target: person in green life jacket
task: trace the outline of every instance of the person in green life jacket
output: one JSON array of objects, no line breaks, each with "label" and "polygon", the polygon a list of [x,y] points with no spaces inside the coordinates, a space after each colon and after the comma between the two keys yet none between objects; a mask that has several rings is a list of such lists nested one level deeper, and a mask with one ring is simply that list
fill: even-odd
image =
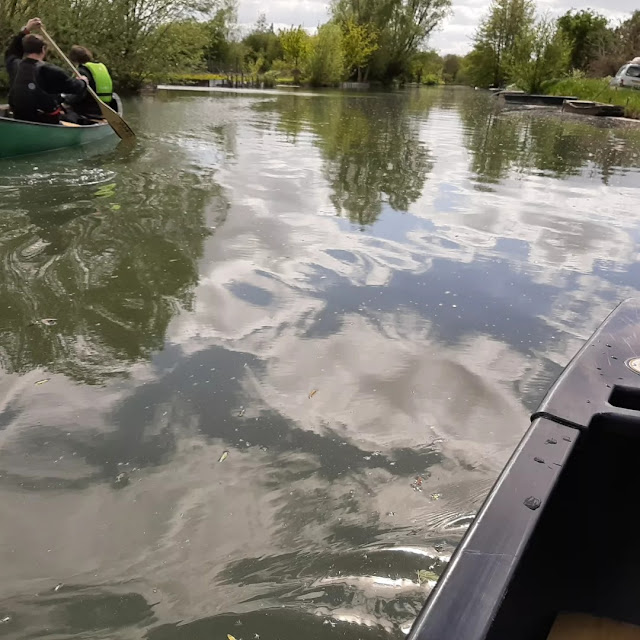
[{"label": "person in green life jacket", "polygon": [[[88,77],[89,85],[102,101],[113,108],[117,108],[113,103],[113,83],[107,67],[102,63],[93,62],[93,56],[90,50],[82,46],[74,45],[70,50],[69,58],[76,67],[81,75]],[[102,117],[99,105],[87,91],[84,95],[71,96],[66,101],[78,115],[97,119]]]}]

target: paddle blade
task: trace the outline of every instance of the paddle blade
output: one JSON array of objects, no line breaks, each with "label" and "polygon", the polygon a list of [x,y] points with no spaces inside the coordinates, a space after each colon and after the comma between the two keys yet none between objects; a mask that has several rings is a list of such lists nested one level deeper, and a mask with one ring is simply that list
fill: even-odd
[{"label": "paddle blade", "polygon": [[117,135],[123,140],[132,140],[136,137],[134,132],[125,120],[114,110],[106,104],[95,94],[91,88],[87,89],[97,101],[103,118],[107,121]]}]

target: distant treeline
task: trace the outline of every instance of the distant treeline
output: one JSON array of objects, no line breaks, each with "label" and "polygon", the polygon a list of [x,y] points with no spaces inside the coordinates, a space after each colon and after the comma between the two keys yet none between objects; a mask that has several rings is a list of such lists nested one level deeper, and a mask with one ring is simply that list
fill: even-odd
[{"label": "distant treeline", "polygon": [[244,74],[263,77],[267,83],[281,78],[317,85],[334,85],[344,81],[421,81],[440,82],[445,78],[452,80],[457,72],[458,58],[443,60],[436,53],[423,51],[427,38],[449,12],[451,0],[335,0],[331,6],[331,19],[312,34],[300,26],[276,30],[262,14],[250,31],[237,27],[235,0],[0,0],[0,40],[4,43],[31,17],[40,17],[49,31],[64,48],[77,43],[89,47],[99,59],[109,66],[119,88],[136,89],[146,82],[162,81],[171,75],[202,72]]},{"label": "distant treeline", "polygon": [[563,77],[602,77],[615,74],[620,65],[640,55],[640,11],[636,11],[627,19],[618,24],[613,24],[605,17],[592,10],[572,10],[555,20],[547,14],[539,14],[534,0],[493,0],[488,12],[482,19],[475,33],[472,51],[463,59],[459,75],[468,83],[483,87],[516,84],[522,89],[533,92],[544,90],[546,84]]}]

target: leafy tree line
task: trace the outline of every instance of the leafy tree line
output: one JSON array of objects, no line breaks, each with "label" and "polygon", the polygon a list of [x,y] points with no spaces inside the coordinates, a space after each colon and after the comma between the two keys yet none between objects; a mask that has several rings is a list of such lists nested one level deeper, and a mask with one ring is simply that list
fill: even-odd
[{"label": "leafy tree line", "polygon": [[173,74],[196,73],[229,73],[262,76],[268,82],[283,78],[315,85],[332,85],[346,80],[387,82],[397,79],[408,81],[432,74],[440,81],[444,75],[444,59],[434,66],[431,53],[423,51],[427,39],[449,11],[451,0],[334,0],[330,20],[316,29],[313,35],[299,25],[277,30],[262,15],[248,34],[237,26],[235,0],[0,0],[0,38],[2,45],[30,17],[39,16],[61,46],[68,49],[73,43],[88,46],[98,58],[109,66],[120,88],[138,88],[145,82],[165,79]]},{"label": "leafy tree line", "polygon": [[472,84],[479,86],[503,86],[514,83],[524,90],[535,92],[542,91],[547,83],[570,74],[582,76],[601,77],[614,74],[621,65],[640,54],[640,11],[636,11],[627,19],[616,25],[610,23],[607,18],[590,9],[569,11],[557,19],[553,19],[547,14],[539,15],[534,0],[494,0],[475,32],[472,51],[461,61],[459,76]]}]

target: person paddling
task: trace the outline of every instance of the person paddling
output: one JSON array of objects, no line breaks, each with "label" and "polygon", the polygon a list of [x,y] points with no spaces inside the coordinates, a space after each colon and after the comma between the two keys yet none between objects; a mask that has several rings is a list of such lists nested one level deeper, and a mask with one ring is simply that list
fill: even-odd
[{"label": "person paddling", "polygon": [[22,38],[21,43],[23,57],[16,67],[15,74],[9,93],[9,104],[16,119],[52,124],[58,124],[63,117],[64,112],[61,106],[61,94],[80,96],[84,95],[89,81],[87,77],[71,78],[60,67],[44,62],[48,46],[40,36],[29,33]]},{"label": "person paddling", "polygon": [[23,57],[22,41],[25,36],[30,34],[33,30],[38,29],[41,25],[41,21],[38,17],[29,20],[19,33],[12,38],[5,53],[5,64],[7,72],[9,76],[10,86],[12,85],[20,62]]},{"label": "person paddling", "polygon": [[[102,63],[94,62],[92,52],[84,46],[74,45],[69,54],[69,59],[77,68],[80,74],[88,78],[89,85],[103,102],[113,107],[113,83],[107,67]],[[82,94],[69,98],[65,101],[81,116],[92,118],[103,118],[99,106],[89,93]]]}]

